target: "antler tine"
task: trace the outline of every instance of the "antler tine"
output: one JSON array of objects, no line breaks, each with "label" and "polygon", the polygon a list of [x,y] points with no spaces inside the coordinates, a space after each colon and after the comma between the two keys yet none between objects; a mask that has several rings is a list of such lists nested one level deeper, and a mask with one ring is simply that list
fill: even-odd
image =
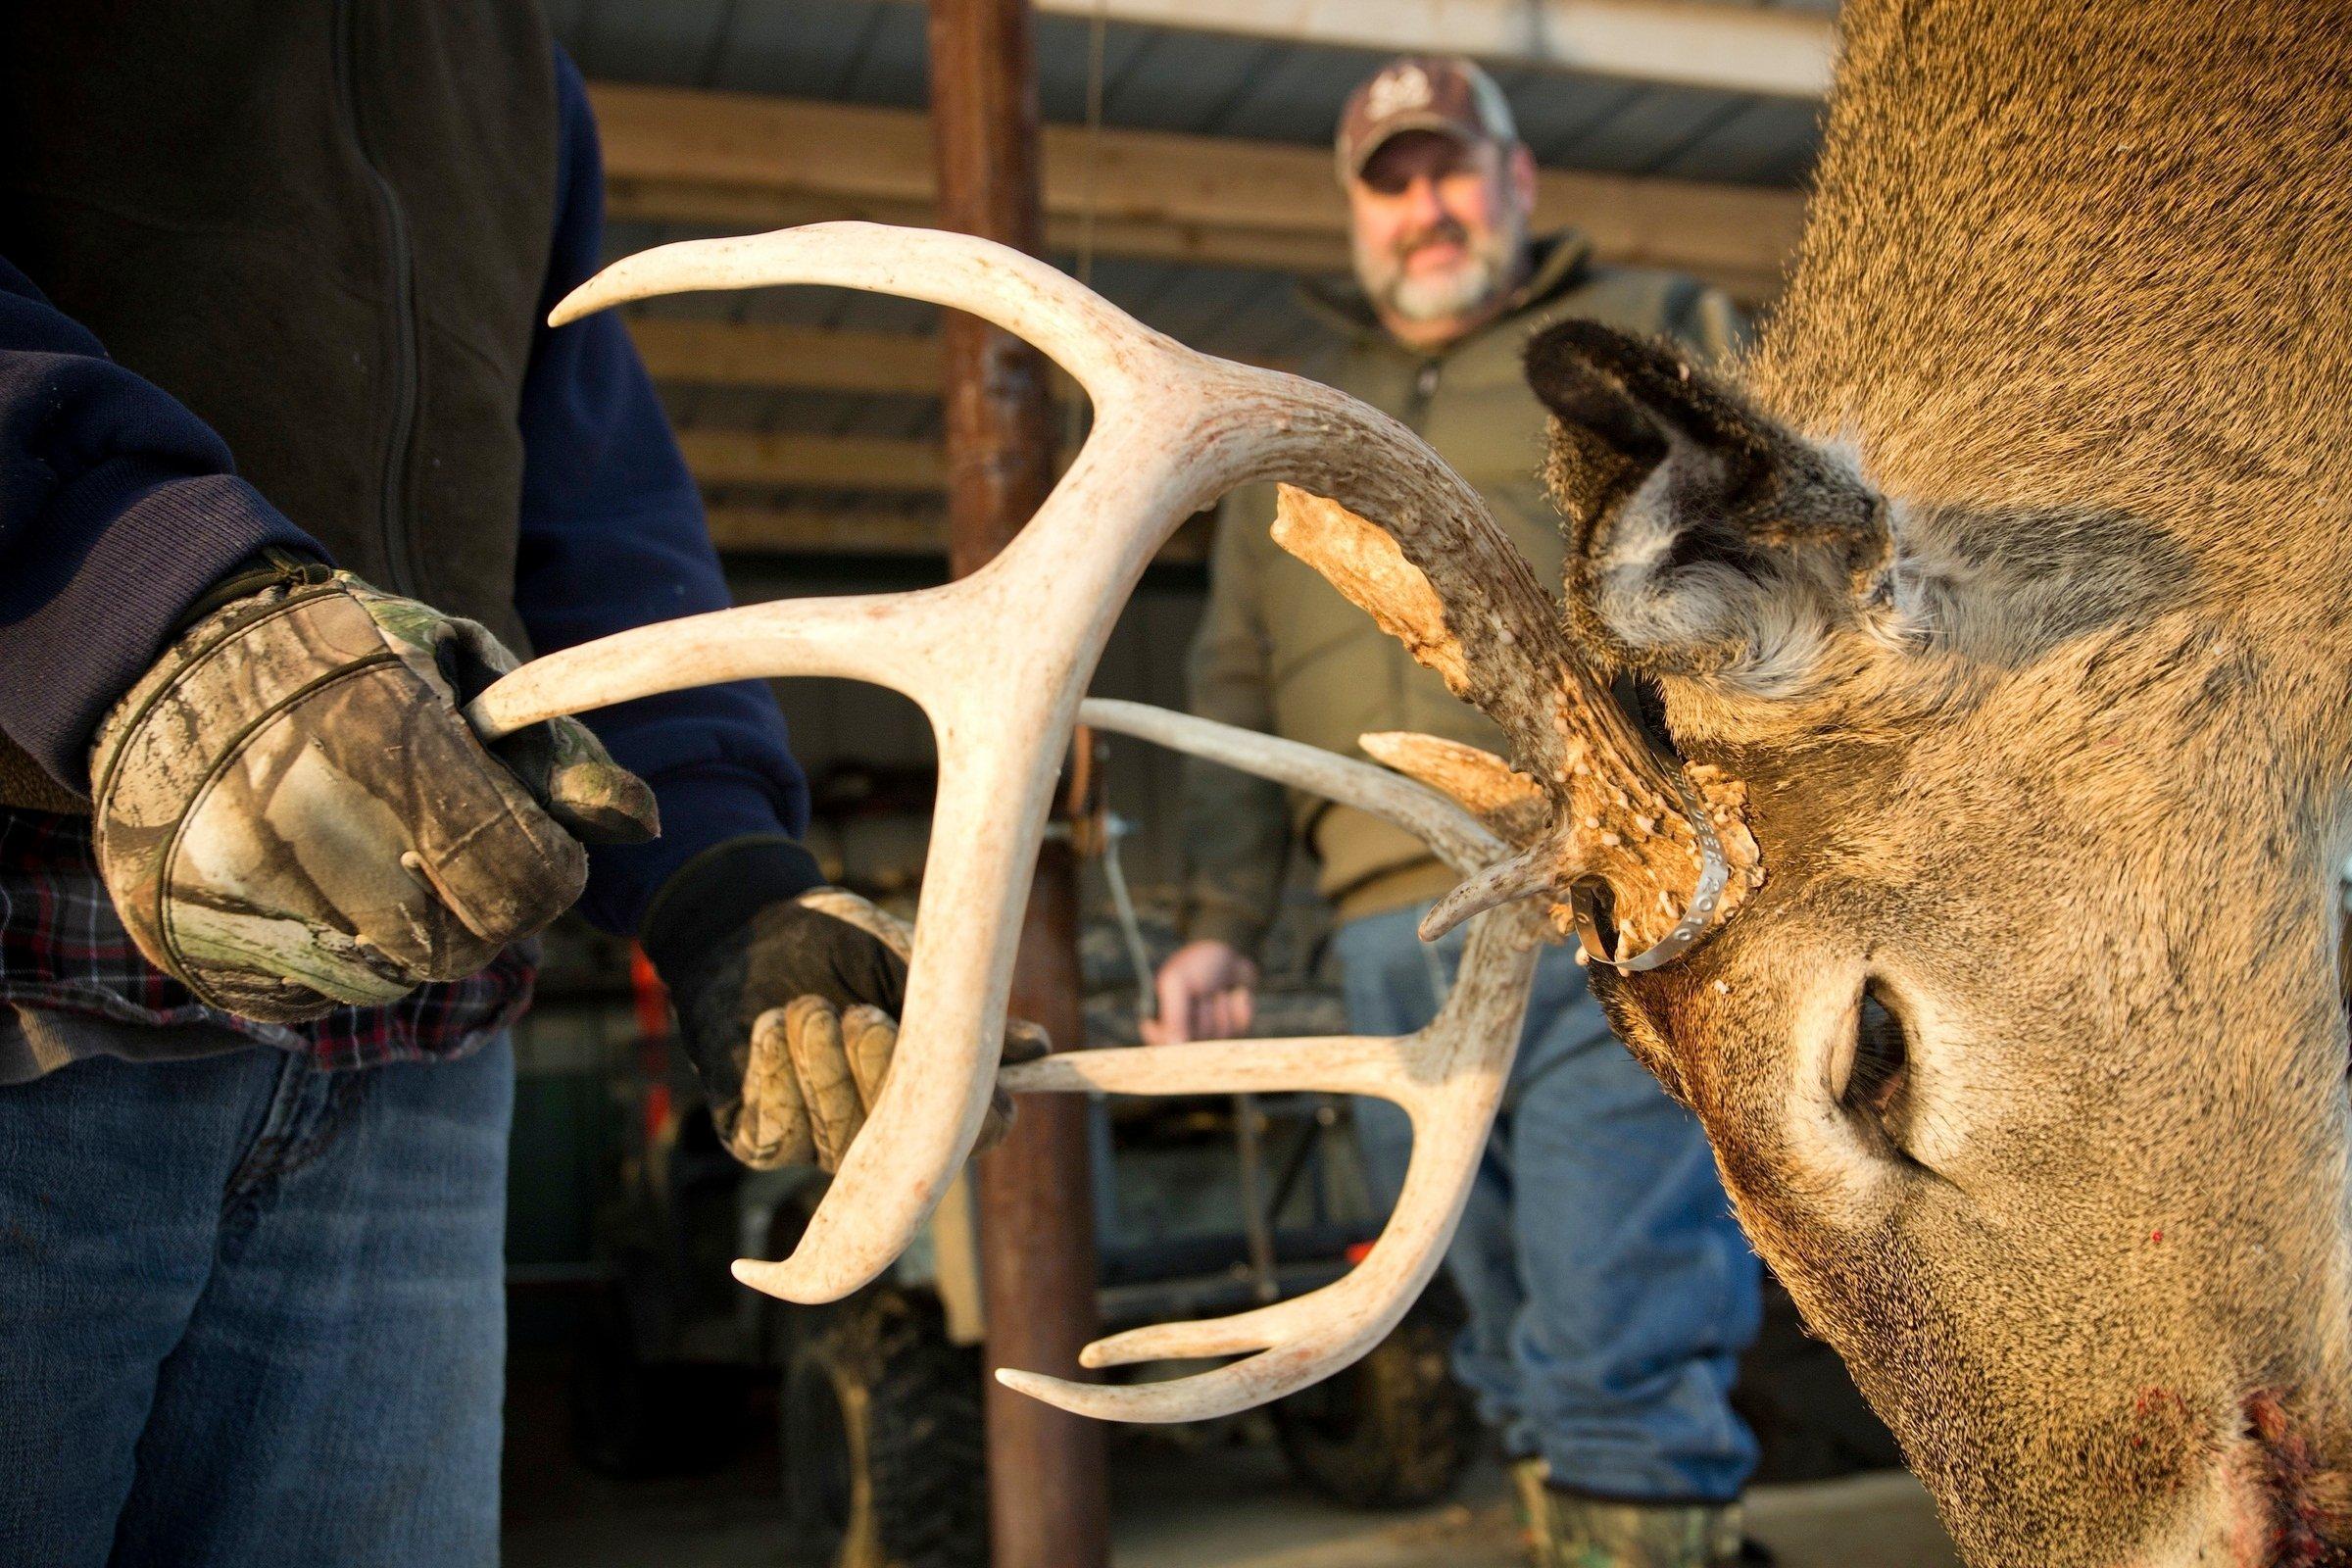
[{"label": "antler tine", "polygon": [[1055,1054],[1002,1070],[998,1084],[1010,1092],[1078,1092],[1151,1095],[1260,1093],[1306,1090],[1390,1097],[1398,1075],[1397,1039],[1389,1037],[1334,1036],[1195,1042],[1173,1045],[1099,1049]]},{"label": "antler tine", "polygon": [[1437,736],[1414,732],[1384,731],[1361,734],[1357,742],[1372,759],[1459,802],[1508,842],[1525,845],[1548,822],[1547,795],[1534,780],[1490,752]]},{"label": "antler tine", "polygon": [[1035,345],[1063,368],[1100,403],[1112,386],[1131,383],[1151,360],[1164,355],[1198,356],[1120,311],[1067,274],[1015,249],[966,234],[847,220],[817,223],[761,234],[678,242],[650,249],[612,264],[558,303],[549,318],[555,326],[616,304],[673,293],[789,283],[838,286],[927,301],[984,318]]},{"label": "antler tine", "polygon": [[1471,917],[1506,904],[1549,893],[1556,869],[1541,845],[1466,878],[1430,908],[1418,924],[1417,932],[1422,941],[1435,942]]},{"label": "antler tine", "polygon": [[[1416,1130],[1404,1192],[1370,1254],[1342,1281],[1291,1300],[1217,1320],[1169,1324],[1112,1336],[1087,1348],[1081,1358],[1091,1368],[1164,1356],[1245,1355],[1245,1359],[1210,1372],[1145,1386],[1116,1387],[1075,1383],[1009,1368],[997,1373],[1004,1385],[1076,1413],[1150,1422],[1197,1419],[1249,1407],[1308,1384],[1358,1357],[1393,1327],[1438,1266],[1466,1197],[1518,1038],[1542,929],[1538,911],[1519,907],[1489,913],[1475,925],[1459,977],[1438,1018],[1416,1035],[1206,1043],[1075,1053],[1004,1069],[999,1084],[1014,1092],[1220,1093],[1302,1089],[1380,1096],[1404,1106]],[[1422,836],[1467,873],[1502,858],[1504,846],[1454,804],[1427,788],[1364,762],[1203,719],[1124,702],[1090,700],[1079,709],[1082,721],[1203,757],[1365,809]]]},{"label": "antler tine", "polygon": [[1334,1372],[1365,1353],[1396,1325],[1439,1266],[1467,1197],[1517,1041],[1539,941],[1541,915],[1523,906],[1481,916],[1455,985],[1438,1019],[1414,1036],[1206,1044],[1082,1053],[1007,1070],[1002,1082],[1014,1089],[1089,1089],[1168,1094],[1250,1087],[1310,1089],[1379,1095],[1404,1106],[1413,1122],[1414,1142],[1403,1193],[1370,1254],[1340,1282],[1295,1298],[1220,1319],[1165,1324],[1112,1336],[1087,1347],[1080,1359],[1091,1368],[1160,1358],[1245,1354],[1244,1360],[1207,1372],[1143,1385],[1089,1385],[1007,1368],[997,1372],[1004,1385],[1078,1414],[1143,1423],[1207,1419],[1277,1398]]},{"label": "antler tine", "polygon": [[1086,699],[1079,707],[1079,721],[1094,728],[1147,740],[1310,793],[1345,802],[1383,817],[1418,837],[1451,867],[1468,874],[1492,862],[1505,848],[1493,833],[1449,800],[1419,783],[1318,748],[1143,704],[1109,699]]},{"label": "antler tine", "polygon": [[877,682],[913,695],[920,687],[922,659],[907,627],[921,616],[923,594],[849,596],[746,606],[639,626],[536,658],[487,687],[465,710],[469,723],[486,742],[500,739],[531,724],[650,695],[717,682],[784,675],[831,675]]}]

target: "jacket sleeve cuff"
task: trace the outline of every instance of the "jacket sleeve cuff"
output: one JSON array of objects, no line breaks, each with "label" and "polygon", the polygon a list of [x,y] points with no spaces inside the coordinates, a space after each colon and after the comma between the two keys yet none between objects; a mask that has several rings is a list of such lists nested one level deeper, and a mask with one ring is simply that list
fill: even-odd
[{"label": "jacket sleeve cuff", "polygon": [[713,846],[691,858],[662,884],[645,912],[638,940],[656,968],[674,992],[708,956],[721,951],[724,942],[761,908],[823,884],[824,879],[812,855],[801,844],[779,833],[740,837]]},{"label": "jacket sleeve cuff", "polygon": [[42,518],[44,548],[17,580],[0,587],[0,622],[12,622],[0,662],[0,727],[56,779],[76,794],[87,794],[89,740],[111,707],[153,665],[188,605],[257,552],[273,545],[325,560],[326,553],[243,481],[224,474],[158,478],[103,472],[85,477],[49,507]]}]

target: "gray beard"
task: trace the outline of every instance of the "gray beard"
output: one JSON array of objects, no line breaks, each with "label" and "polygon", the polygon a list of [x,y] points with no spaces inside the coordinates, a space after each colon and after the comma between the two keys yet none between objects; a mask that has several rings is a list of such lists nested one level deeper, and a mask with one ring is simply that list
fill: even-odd
[{"label": "gray beard", "polygon": [[1475,312],[1512,285],[1515,266],[1526,249],[1527,220],[1518,214],[1459,267],[1438,277],[1410,277],[1402,274],[1401,262],[1391,257],[1381,269],[1368,268],[1361,250],[1356,255],[1358,277],[1366,282],[1367,292],[1399,319],[1417,322],[1441,320]]},{"label": "gray beard", "polygon": [[1493,257],[1479,256],[1444,275],[1432,277],[1399,277],[1389,287],[1387,304],[1397,317],[1414,321],[1442,320],[1468,313],[1492,300],[1501,287],[1500,268]]}]

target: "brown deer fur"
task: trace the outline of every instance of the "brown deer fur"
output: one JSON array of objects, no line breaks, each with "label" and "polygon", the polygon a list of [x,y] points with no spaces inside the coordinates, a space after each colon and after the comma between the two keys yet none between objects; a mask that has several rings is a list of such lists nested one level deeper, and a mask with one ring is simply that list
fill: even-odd
[{"label": "brown deer fur", "polygon": [[[1730,399],[1762,447],[1800,437],[1818,472],[1774,451],[1767,481],[1740,483],[1727,444],[1587,343],[1559,387],[1554,481],[1573,532],[1570,621],[1586,647],[1655,674],[1680,747],[1746,780],[1767,881],[1722,934],[1669,970],[1601,982],[1624,1033],[1699,1110],[1749,1231],[1903,1442],[1972,1563],[2011,1568],[2352,1562],[2352,1265],[2347,1252],[2347,1039],[2338,977],[2335,879],[2352,816],[2352,8],[2331,4],[1853,0],[1810,221],[1790,290]],[[1865,978],[1901,1022],[1909,1062],[1882,1100],[1838,1095]],[[1626,446],[1578,414],[1591,385],[1614,388],[1685,453],[1595,483],[1592,449]],[[1650,563],[1644,608],[1606,588],[1610,563]],[[1857,536],[1850,589],[1804,549]],[[1885,563],[1851,511],[1856,493],[1884,498]],[[1611,552],[1648,508],[1651,551]]]},{"label": "brown deer fur", "polygon": [[[1566,612],[1580,691],[1617,670],[1649,678],[1684,757],[1744,783],[1764,879],[1721,929],[1682,959],[1642,975],[1594,969],[1620,1033],[1703,1120],[1748,1231],[1893,1428],[1977,1568],[2352,1564],[2352,1292],[2346,1027],[2339,979],[2337,874],[2352,828],[2352,6],[2294,0],[1850,0],[1819,183],[1792,286],[1748,365],[1720,386],[1657,347],[1572,322],[1530,346],[1529,378],[1555,415],[1549,478],[1570,534]],[[1423,542],[1399,536],[1457,627],[1480,623],[1480,606]],[[1467,695],[1500,712],[1514,700],[1479,661]]]}]

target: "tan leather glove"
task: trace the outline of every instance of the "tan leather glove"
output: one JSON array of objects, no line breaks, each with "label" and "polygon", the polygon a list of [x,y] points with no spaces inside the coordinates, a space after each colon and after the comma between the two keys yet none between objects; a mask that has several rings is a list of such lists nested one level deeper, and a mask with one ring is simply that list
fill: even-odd
[{"label": "tan leather glove", "polygon": [[280,561],[258,587],[199,616],[101,723],[91,760],[99,869],[129,932],[147,957],[213,1006],[261,1021],[304,1021],[345,1004],[387,1004],[423,982],[473,974],[508,944],[540,931],[575,900],[587,875],[583,841],[641,842],[659,830],[652,795],[574,720],[555,720],[485,749],[461,715],[461,703],[515,662],[486,629],[313,564]]},{"label": "tan leather glove", "polygon": [[[719,1139],[737,1158],[756,1169],[808,1164],[835,1171],[884,1087],[894,1056],[912,935],[904,923],[844,889],[804,886],[817,872],[806,850],[780,837],[741,840],[713,849],[674,873],[648,910],[640,941],[672,993],[683,1045],[703,1083]],[[1050,1049],[1042,1030],[1016,1019],[1007,1025],[1003,1056],[1007,1062],[1034,1059]],[[1010,1102],[1000,1091],[977,1147],[990,1148],[1009,1125]]]}]

